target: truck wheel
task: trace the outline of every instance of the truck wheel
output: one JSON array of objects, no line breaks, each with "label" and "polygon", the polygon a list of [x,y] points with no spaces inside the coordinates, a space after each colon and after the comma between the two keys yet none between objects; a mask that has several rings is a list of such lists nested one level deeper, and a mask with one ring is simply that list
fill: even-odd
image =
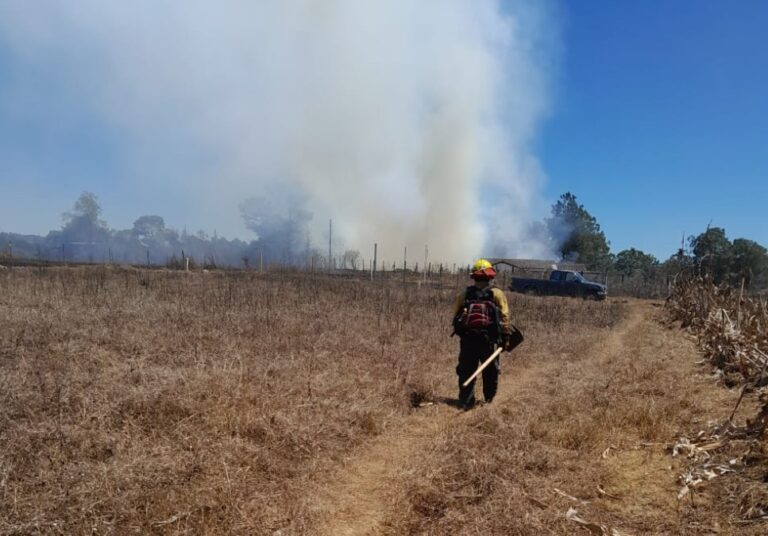
[{"label": "truck wheel", "polygon": [[534,287],[528,287],[524,290],[524,294],[531,296],[535,296],[537,293]]}]

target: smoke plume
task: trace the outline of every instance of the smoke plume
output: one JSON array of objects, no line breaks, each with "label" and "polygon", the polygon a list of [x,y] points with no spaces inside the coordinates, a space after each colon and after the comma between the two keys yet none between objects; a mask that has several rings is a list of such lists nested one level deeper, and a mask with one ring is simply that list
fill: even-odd
[{"label": "smoke plume", "polygon": [[0,5],[0,31],[16,56],[43,68],[63,93],[116,130],[123,139],[121,161],[138,188],[196,208],[202,221],[213,222],[220,232],[244,234],[239,208],[247,198],[261,198],[279,184],[302,194],[302,214],[314,216],[306,225],[314,246],[327,241],[327,221],[331,218],[346,247],[368,252],[377,241],[381,259],[395,259],[406,245],[414,253],[428,244],[432,260],[464,262],[480,253],[532,254],[523,223],[538,190],[541,174],[530,147],[547,105],[547,78],[554,40],[552,6],[538,1],[450,0],[361,0],[187,1],[142,0],[123,2],[49,0],[43,4],[11,0]]}]

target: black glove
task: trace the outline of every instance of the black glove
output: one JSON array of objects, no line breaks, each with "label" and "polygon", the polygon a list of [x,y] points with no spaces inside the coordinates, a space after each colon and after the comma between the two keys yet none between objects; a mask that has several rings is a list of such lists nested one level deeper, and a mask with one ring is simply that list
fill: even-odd
[{"label": "black glove", "polygon": [[505,331],[502,335],[502,343],[501,345],[505,352],[509,352],[511,351],[523,342],[524,338],[522,334],[519,329],[514,326],[510,326],[510,329]]}]

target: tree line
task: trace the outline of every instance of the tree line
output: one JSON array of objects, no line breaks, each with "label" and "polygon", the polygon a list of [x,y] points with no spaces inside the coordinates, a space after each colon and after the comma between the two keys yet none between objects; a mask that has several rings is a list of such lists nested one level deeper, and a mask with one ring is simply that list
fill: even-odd
[{"label": "tree line", "polygon": [[210,236],[203,231],[190,233],[166,227],[164,219],[156,215],[145,215],[138,218],[130,229],[111,229],[102,217],[102,210],[97,198],[93,193],[83,192],[71,210],[63,214],[61,229],[51,231],[45,236],[0,233],[0,242],[3,254],[21,258],[69,262],[113,262],[137,264],[156,264],[182,263],[185,257],[191,260],[192,265],[203,264],[240,265],[244,255],[255,253],[250,248],[253,244],[240,240],[227,240],[216,235]]},{"label": "tree line", "polygon": [[683,270],[690,270],[711,276],[715,282],[760,289],[768,287],[768,250],[756,241],[745,238],[728,239],[725,229],[718,227],[708,227],[701,233],[687,237],[679,249],[662,262],[653,255],[634,248],[625,249],[614,254],[610,249],[610,244],[595,217],[588,212],[572,193],[566,192],[552,205],[550,218],[533,225],[540,232],[545,232],[562,260],[577,261],[585,264],[590,271],[627,277],[636,277],[648,281],[672,276]]},{"label": "tree line", "polygon": [[[300,199],[288,199],[285,210],[277,210],[273,201],[258,198],[246,200],[240,207],[246,227],[256,234],[255,240],[227,239],[201,231],[190,233],[166,227],[164,219],[156,215],[144,215],[135,220],[131,229],[112,230],[103,218],[98,199],[93,193],[83,192],[70,211],[64,213],[62,227],[43,236],[0,233],[0,254],[32,259],[89,262],[111,262],[159,264],[182,264],[188,259],[194,264],[229,266],[256,266],[264,263],[324,268],[328,262],[327,251],[312,248],[309,238],[309,227],[312,217]],[[564,260],[583,263],[589,271],[642,282],[666,280],[683,270],[693,270],[710,275],[717,283],[742,284],[749,288],[768,288],[768,252],[764,246],[747,238],[729,239],[722,227],[709,227],[699,234],[688,237],[678,250],[662,261],[648,253],[632,248],[613,253],[605,234],[597,220],[578,200],[574,194],[566,192],[552,205],[550,217],[531,225],[528,234]],[[361,254],[347,250],[338,260],[337,267],[358,268]]]},{"label": "tree line", "polygon": [[[292,192],[284,192],[269,198],[250,198],[242,202],[239,208],[245,225],[255,236],[254,240],[226,239],[214,231],[212,235],[202,230],[191,233],[166,226],[164,218],[157,215],[143,215],[136,219],[130,229],[111,229],[103,217],[97,195],[83,191],[70,210],[62,214],[62,227],[43,236],[0,233],[0,258],[4,256],[35,260],[67,262],[111,262],[133,264],[168,265],[173,267],[200,266],[256,267],[277,264],[284,266],[327,268],[329,261],[326,248],[320,249],[311,246],[308,229],[313,215],[306,210],[304,201]],[[334,243],[339,255],[331,260],[337,268],[357,269],[362,267],[360,253],[353,250],[343,251],[339,244]]]}]

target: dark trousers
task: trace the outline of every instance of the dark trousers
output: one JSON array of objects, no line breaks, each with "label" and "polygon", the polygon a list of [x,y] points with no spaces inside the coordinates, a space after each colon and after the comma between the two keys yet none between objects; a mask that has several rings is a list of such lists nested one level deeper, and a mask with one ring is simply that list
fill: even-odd
[{"label": "dark trousers", "polygon": [[[477,370],[478,366],[488,358],[494,352],[495,346],[484,337],[463,336],[460,341],[460,349],[458,365],[456,369],[459,385],[459,403],[468,407],[475,403],[475,397],[474,393],[476,378],[467,387],[463,387],[463,383]],[[498,383],[498,377],[500,373],[500,361],[498,357],[482,371],[484,397],[487,402],[491,401],[496,394]]]}]

